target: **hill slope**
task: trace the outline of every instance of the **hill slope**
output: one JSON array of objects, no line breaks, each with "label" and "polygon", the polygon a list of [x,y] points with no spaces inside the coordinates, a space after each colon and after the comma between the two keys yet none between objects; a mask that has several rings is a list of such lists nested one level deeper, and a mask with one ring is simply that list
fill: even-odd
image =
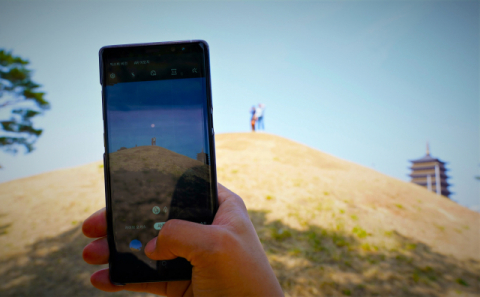
[{"label": "hill slope", "polygon": [[305,296],[331,296],[344,295],[367,296],[454,296],[461,293],[480,295],[480,215],[447,199],[436,195],[417,185],[400,181],[359,165],[345,161],[286,139],[266,134],[243,133],[239,134],[225,134],[217,138],[217,168],[220,181],[242,196],[246,203],[255,226],[284,290],[292,295]]},{"label": "hill slope", "polygon": [[[326,227],[330,223],[338,220],[324,220],[321,213],[344,210],[346,214],[338,217],[357,216],[353,219],[372,232],[376,230],[396,231],[405,236],[425,243],[442,253],[451,254],[461,259],[473,258],[480,260],[480,240],[479,233],[480,215],[445,198],[434,194],[419,186],[392,178],[368,168],[329,155],[319,151],[273,135],[245,133],[247,134],[225,134],[218,138],[216,143],[219,180],[232,188],[244,198],[250,209],[266,209],[274,211],[270,218],[280,219],[298,228],[302,224],[288,215],[297,212],[307,223]],[[313,218],[307,218],[314,208],[320,210]]]},{"label": "hill slope", "polygon": [[[216,135],[218,180],[242,196],[276,273],[287,295],[298,296],[340,296],[344,295],[365,296],[455,296],[461,292],[465,296],[478,296],[480,279],[480,215],[415,185],[397,180],[367,168],[342,160],[280,137],[261,133],[237,133]],[[88,276],[95,268],[82,263],[79,257],[84,244],[88,242],[80,233],[79,225],[90,213],[104,205],[103,170],[101,162],[53,172],[0,184],[0,274],[4,282],[0,286],[1,295],[27,295],[40,290],[46,295],[103,295],[89,286]],[[59,264],[65,274],[59,275],[55,269]]]}]

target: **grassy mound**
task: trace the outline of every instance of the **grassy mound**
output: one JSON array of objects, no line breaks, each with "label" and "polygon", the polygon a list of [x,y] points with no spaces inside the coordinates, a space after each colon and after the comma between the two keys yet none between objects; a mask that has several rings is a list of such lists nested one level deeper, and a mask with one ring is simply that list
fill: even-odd
[{"label": "grassy mound", "polygon": [[[242,196],[272,265],[287,296],[480,296],[480,215],[445,198],[437,196],[418,186],[397,180],[372,170],[277,136],[260,133],[237,133],[216,135],[218,180]],[[99,296],[108,295],[91,288],[88,275],[99,268],[85,264],[81,258],[81,249],[90,241],[81,235],[80,224],[91,213],[104,205],[103,170],[101,163],[97,162],[79,167],[56,171],[0,184],[0,275],[4,281],[0,285],[0,296],[34,295],[39,296]],[[120,292],[118,296],[145,296],[138,293]],[[118,151],[120,168],[123,151]]]}]

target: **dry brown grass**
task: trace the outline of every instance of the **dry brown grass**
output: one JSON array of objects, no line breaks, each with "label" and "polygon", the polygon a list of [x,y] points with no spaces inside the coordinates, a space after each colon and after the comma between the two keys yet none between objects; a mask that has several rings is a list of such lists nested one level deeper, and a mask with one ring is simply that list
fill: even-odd
[{"label": "dry brown grass", "polygon": [[[279,280],[288,296],[480,296],[480,215],[415,185],[394,179],[367,168],[342,160],[280,137],[261,133],[217,134],[217,165],[219,181],[238,193],[244,198],[257,231]],[[91,212],[104,205],[103,170],[99,162],[75,168],[62,170],[0,184],[0,275],[3,281],[0,285],[0,296],[32,295],[41,296],[99,296],[104,294],[91,288],[88,280],[89,274],[97,268],[90,267],[81,261],[81,250],[88,241],[81,234],[79,225]]]},{"label": "dry brown grass", "polygon": [[244,198],[260,238],[286,294],[292,296],[434,296],[479,295],[480,271],[480,215],[445,198],[439,197],[418,186],[400,181],[359,165],[345,161],[280,137],[261,133],[224,134],[216,139],[219,180]]}]

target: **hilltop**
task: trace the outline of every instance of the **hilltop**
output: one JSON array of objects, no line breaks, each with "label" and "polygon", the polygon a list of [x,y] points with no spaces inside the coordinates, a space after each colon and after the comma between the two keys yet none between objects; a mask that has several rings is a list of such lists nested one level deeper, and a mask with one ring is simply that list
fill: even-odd
[{"label": "hilltop", "polygon": [[[419,186],[392,178],[368,168],[343,160],[281,137],[262,133],[235,133],[216,135],[218,181],[238,193],[244,199],[253,222],[272,265],[287,296],[458,296],[480,296],[480,215],[445,198],[436,195]],[[81,250],[88,241],[81,234],[79,227],[82,221],[95,210],[104,206],[103,167],[100,161],[75,168],[60,170],[0,184],[0,274],[4,281],[0,286],[1,295],[28,295],[39,290],[45,295],[104,295],[89,286],[88,275],[96,269],[83,263],[80,257]],[[62,266],[62,275],[56,274],[56,266]],[[138,294],[119,293],[130,296]]]},{"label": "hilltop", "polygon": [[141,146],[132,148],[119,150],[110,154],[110,166],[113,171],[125,170],[133,172],[137,172],[145,170],[155,170],[172,174],[176,174],[177,179],[187,168],[190,168],[203,165],[203,163],[159,146]]}]

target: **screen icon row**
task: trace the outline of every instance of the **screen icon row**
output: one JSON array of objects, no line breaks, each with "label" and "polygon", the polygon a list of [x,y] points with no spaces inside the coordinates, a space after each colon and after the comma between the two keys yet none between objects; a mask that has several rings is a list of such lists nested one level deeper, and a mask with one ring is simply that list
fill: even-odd
[{"label": "screen icon row", "polygon": [[[188,75],[188,69],[186,74],[184,69],[180,71],[180,70],[176,68],[172,68],[168,70],[167,69],[168,73],[166,75],[173,76],[181,76]],[[150,77],[154,77],[159,76],[165,77],[165,75],[165,74],[161,74],[156,70],[151,70],[145,74],[149,75]],[[119,73],[109,73],[110,80],[111,79],[121,79],[121,77],[125,74]],[[130,72],[128,75],[133,79],[137,79],[137,76],[142,77],[142,72]],[[196,68],[191,68],[191,74],[199,74],[199,69],[195,67]]]},{"label": "screen icon row", "polygon": [[[155,214],[159,214],[162,210],[159,206],[155,206],[152,208],[152,212]],[[168,207],[166,206],[164,206],[163,211],[164,213],[168,213]]]}]

